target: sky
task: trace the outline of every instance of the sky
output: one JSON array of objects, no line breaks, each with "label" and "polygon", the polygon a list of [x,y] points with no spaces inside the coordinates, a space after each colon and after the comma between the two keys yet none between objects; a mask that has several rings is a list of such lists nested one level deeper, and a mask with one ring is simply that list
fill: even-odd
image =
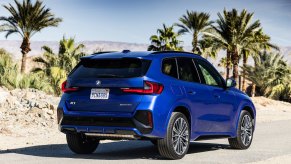
[{"label": "sky", "polygon": [[[254,12],[254,16],[253,21],[259,19],[261,23],[265,33],[271,36],[272,42],[280,46],[291,46],[291,0],[207,0],[119,0],[43,0],[44,4],[51,9],[51,10],[57,17],[61,17],[64,21],[56,28],[51,28],[45,29],[32,37],[31,41],[59,41],[64,35],[67,37],[74,37],[78,41],[112,41],[150,44],[149,40],[150,36],[156,34],[157,28],[162,28],[162,24],[171,25],[178,22],[179,18],[189,10],[209,13],[212,20],[217,20],[217,12],[222,12],[224,9],[229,10],[235,8],[239,10],[246,9],[250,12]],[[0,16],[8,16],[8,12],[1,6],[10,3],[14,4],[13,0],[0,0]],[[186,35],[181,37],[184,42],[184,46],[191,46],[191,35]],[[21,38],[17,35],[11,35],[7,40],[20,40]],[[0,32],[0,40],[5,40],[4,34]]]}]

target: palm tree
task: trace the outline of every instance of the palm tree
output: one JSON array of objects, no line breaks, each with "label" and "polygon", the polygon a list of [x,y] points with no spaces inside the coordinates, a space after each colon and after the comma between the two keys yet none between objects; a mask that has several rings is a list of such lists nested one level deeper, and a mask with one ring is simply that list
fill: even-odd
[{"label": "palm tree", "polygon": [[[225,76],[227,76],[226,74],[227,70],[227,58],[226,57],[222,57],[219,62],[218,65],[220,67],[226,68],[225,69]],[[230,63],[230,66],[232,66],[232,63]],[[226,77],[226,78],[227,78],[228,77]]]},{"label": "palm tree", "polygon": [[58,54],[54,53],[52,49],[48,46],[44,46],[41,48],[45,51],[42,57],[36,57],[32,60],[40,65],[40,67],[33,68],[32,72],[38,74],[44,78],[50,77],[48,79],[53,87],[55,95],[60,95],[61,93],[60,87],[61,83],[62,82],[63,82],[70,71],[76,66],[79,61],[81,57],[85,55],[81,50],[84,48],[84,44],[75,45],[75,40],[72,38],[67,39],[64,37],[59,43],[59,50]]},{"label": "palm tree", "polygon": [[168,27],[164,24],[163,23],[163,28],[157,30],[157,35],[153,35],[150,37],[151,43],[151,44],[148,48],[149,51],[171,51],[169,50],[179,51],[183,50],[182,46],[180,46],[180,45],[182,41],[178,40],[179,34],[174,32],[173,29],[174,27],[172,26]]},{"label": "palm tree", "polygon": [[72,38],[66,39],[64,36],[63,38],[60,42],[59,51],[59,56],[60,60],[59,66],[63,69],[67,71],[68,73],[76,66],[79,61],[81,57],[85,56],[85,52],[84,54],[82,51],[85,46],[82,44],[80,44],[76,45],[75,42],[74,38]]},{"label": "palm tree", "polygon": [[[259,54],[255,59],[254,57],[255,62],[255,66],[251,66],[249,65],[243,66],[244,71],[245,69],[246,74],[246,78],[253,82],[257,88],[261,95],[272,98],[276,99],[285,100],[291,100],[291,86],[290,82],[291,74],[291,69],[287,64],[282,55],[278,54],[270,54],[266,52],[262,52],[264,53],[259,53]],[[251,94],[254,95],[254,92]]]},{"label": "palm tree", "polygon": [[202,39],[198,41],[198,47],[197,45],[198,54],[199,54],[203,57],[207,59],[207,58],[211,57],[210,58],[216,59],[218,51],[221,49],[220,45],[216,44],[218,43],[213,40],[213,39],[209,37],[203,36],[203,38]]},{"label": "palm tree", "polygon": [[2,6],[12,15],[8,17],[0,17],[0,21],[2,21],[0,28],[0,32],[6,32],[6,38],[12,34],[19,34],[22,38],[21,50],[22,56],[21,69],[21,73],[25,73],[26,63],[26,58],[29,51],[31,51],[30,44],[30,40],[32,36],[43,29],[47,27],[57,27],[62,20],[61,18],[55,18],[54,14],[51,13],[50,9],[45,6],[42,2],[38,0],[34,3],[31,2],[31,0],[24,0],[22,4],[16,0],[14,0],[16,7],[10,4]]},{"label": "palm tree", "polygon": [[64,70],[68,73],[76,66],[79,61],[81,57],[85,56],[85,53],[81,52],[84,47],[84,45],[79,43],[76,47],[74,38],[72,38],[66,39],[64,36],[63,38],[59,43],[59,50],[57,54],[53,52],[51,48],[47,46],[43,46],[42,48],[45,52],[44,51],[43,57],[36,57],[32,60],[42,65],[42,68],[35,68],[34,67],[33,72],[43,71],[44,72],[48,75],[50,75],[50,68],[53,67],[59,67]]},{"label": "palm tree", "polygon": [[212,38],[213,43],[214,43],[221,49],[226,50],[225,66],[226,70],[226,78],[229,78],[230,76],[230,70],[232,65],[231,58],[231,52],[232,46],[231,46],[233,41],[232,39],[233,37],[234,25],[235,24],[231,23],[233,19],[233,15],[231,18],[231,16],[225,9],[223,12],[223,16],[219,12],[218,15],[219,19],[217,21],[216,19],[217,26],[211,25],[211,29],[204,33],[205,35],[206,36]]},{"label": "palm tree", "polygon": [[212,23],[213,22],[209,21],[210,15],[206,13],[202,12],[198,12],[190,11],[187,10],[186,15],[184,15],[179,19],[180,23],[174,24],[179,27],[180,27],[179,34],[189,33],[192,34],[193,38],[192,42],[193,50],[192,48],[193,53],[197,53],[199,50],[197,49],[198,45],[198,39],[199,35],[207,30],[207,29]]},{"label": "palm tree", "polygon": [[12,56],[12,55],[3,49],[0,49],[0,86],[4,86],[9,89],[22,88],[35,88],[44,91],[48,93],[52,93],[52,88],[45,79],[39,77],[38,75],[34,74],[21,74],[18,70],[18,65],[13,61]]},{"label": "palm tree", "polygon": [[219,13],[218,14],[219,19],[216,22],[218,26],[212,26],[213,32],[205,34],[211,37],[217,42],[219,42],[220,46],[227,51],[227,67],[228,69],[227,74],[229,74],[229,70],[230,60],[232,61],[233,67],[233,78],[238,81],[238,72],[239,56],[241,52],[241,48],[244,43],[251,39],[257,31],[261,30],[260,26],[260,22],[258,20],[252,23],[251,20],[253,16],[253,13],[248,13],[245,9],[240,13],[235,9],[228,12],[224,9],[223,16]]},{"label": "palm tree", "polygon": [[[250,56],[254,58],[258,57],[258,53],[259,54],[261,50],[270,50],[271,48],[277,50],[279,50],[279,47],[271,43],[270,42],[270,37],[262,32],[262,29],[256,32],[255,33],[255,34],[242,44],[241,52],[241,56],[243,60],[243,66],[244,68],[247,64],[247,61],[249,57]],[[243,68],[242,73],[242,78],[243,76],[242,85],[242,91],[245,92],[246,90],[245,70]]]}]

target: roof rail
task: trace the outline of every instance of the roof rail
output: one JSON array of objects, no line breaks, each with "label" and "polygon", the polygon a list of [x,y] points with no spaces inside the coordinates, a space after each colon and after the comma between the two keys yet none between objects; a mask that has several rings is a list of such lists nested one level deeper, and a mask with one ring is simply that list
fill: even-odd
[{"label": "roof rail", "polygon": [[96,55],[108,53],[118,52],[116,51],[100,51],[102,52],[98,52],[91,55]]},{"label": "roof rail", "polygon": [[156,54],[165,53],[183,53],[187,54],[196,55],[200,56],[200,55],[192,53],[192,52],[178,51],[155,51],[157,52],[153,52],[152,54]]}]

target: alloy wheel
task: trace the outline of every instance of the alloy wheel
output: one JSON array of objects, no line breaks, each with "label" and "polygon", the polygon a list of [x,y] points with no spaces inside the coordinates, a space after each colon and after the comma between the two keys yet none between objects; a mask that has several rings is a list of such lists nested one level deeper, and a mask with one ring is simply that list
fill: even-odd
[{"label": "alloy wheel", "polygon": [[172,140],[174,151],[179,155],[180,155],[184,154],[187,149],[189,142],[189,130],[187,122],[182,118],[180,116],[175,122],[172,131]]},{"label": "alloy wheel", "polygon": [[245,115],[242,120],[241,127],[241,139],[242,143],[246,146],[248,146],[251,142],[253,134],[253,129],[252,120],[249,115]]}]

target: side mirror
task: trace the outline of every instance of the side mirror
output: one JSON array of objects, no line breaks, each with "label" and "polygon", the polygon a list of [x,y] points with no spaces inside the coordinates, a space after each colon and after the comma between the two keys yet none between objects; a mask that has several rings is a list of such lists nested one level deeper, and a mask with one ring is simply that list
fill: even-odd
[{"label": "side mirror", "polygon": [[237,83],[236,82],[233,78],[228,78],[226,81],[226,87],[228,88],[235,87]]}]

